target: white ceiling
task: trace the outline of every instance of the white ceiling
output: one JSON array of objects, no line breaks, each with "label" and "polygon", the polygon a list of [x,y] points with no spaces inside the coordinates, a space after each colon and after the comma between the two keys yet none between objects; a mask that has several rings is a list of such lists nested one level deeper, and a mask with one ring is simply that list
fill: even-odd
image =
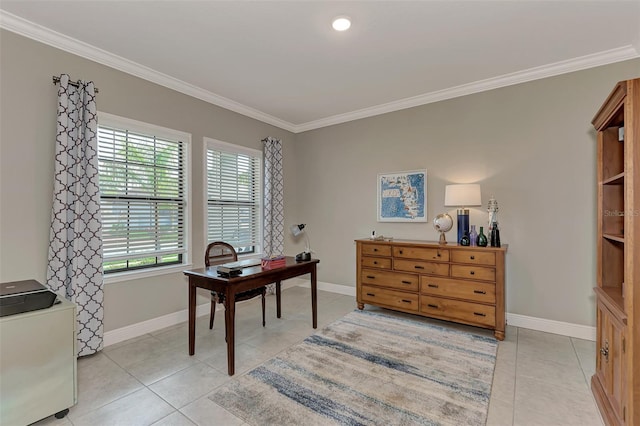
[{"label": "white ceiling", "polygon": [[[640,56],[640,1],[521,1],[186,1],[30,1],[1,0],[0,26],[24,35],[286,129],[297,132],[462,95],[633,58]],[[331,29],[330,20],[337,15],[349,15],[353,22],[350,30],[341,34]]]}]

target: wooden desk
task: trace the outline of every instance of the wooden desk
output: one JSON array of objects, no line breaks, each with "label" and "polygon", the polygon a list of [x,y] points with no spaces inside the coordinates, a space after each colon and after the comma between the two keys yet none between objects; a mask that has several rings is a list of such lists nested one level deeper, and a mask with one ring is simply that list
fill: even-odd
[{"label": "wooden desk", "polygon": [[311,274],[312,317],[312,327],[317,329],[317,273],[316,266],[320,261],[314,258],[309,261],[296,262],[294,257],[286,257],[286,266],[269,270],[263,270],[261,266],[256,266],[243,269],[242,274],[236,277],[225,278],[218,275],[216,266],[184,271],[189,279],[189,354],[193,355],[195,351],[196,290],[197,287],[225,294],[225,322],[227,342],[228,374],[234,375],[234,341],[235,319],[235,300],[236,294],[272,283],[276,283],[277,317],[281,318],[281,281],[309,273]]}]

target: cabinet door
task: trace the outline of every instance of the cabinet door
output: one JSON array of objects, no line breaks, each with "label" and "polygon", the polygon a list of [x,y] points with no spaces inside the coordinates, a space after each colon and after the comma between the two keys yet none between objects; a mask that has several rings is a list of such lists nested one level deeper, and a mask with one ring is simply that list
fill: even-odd
[{"label": "cabinet door", "polygon": [[617,318],[602,304],[598,303],[597,313],[598,327],[600,331],[597,337],[597,353],[596,372],[604,388],[612,408],[621,425],[626,423],[626,410],[624,406],[626,393],[626,369],[624,351],[626,349],[625,334],[625,325]]}]

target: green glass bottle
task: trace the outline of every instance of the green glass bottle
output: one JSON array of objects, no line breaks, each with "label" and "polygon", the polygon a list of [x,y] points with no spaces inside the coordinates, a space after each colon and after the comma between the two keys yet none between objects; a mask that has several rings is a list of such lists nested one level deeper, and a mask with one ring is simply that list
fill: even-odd
[{"label": "green glass bottle", "polygon": [[481,225],[480,230],[480,231],[477,238],[477,245],[480,247],[486,247],[488,243],[488,242],[487,238],[483,231],[483,227]]}]

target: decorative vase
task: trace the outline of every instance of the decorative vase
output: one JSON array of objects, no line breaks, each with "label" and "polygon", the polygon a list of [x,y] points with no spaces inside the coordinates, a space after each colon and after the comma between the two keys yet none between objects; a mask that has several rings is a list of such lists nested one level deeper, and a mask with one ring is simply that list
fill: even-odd
[{"label": "decorative vase", "polygon": [[477,246],[477,241],[478,235],[476,231],[476,226],[474,225],[470,225],[471,229],[470,234],[469,232],[470,246]]},{"label": "decorative vase", "polygon": [[460,241],[460,245],[463,246],[469,246],[470,244],[470,238],[468,232],[465,232],[463,236]]},{"label": "decorative vase", "polygon": [[481,225],[480,229],[480,233],[478,234],[477,241],[477,245],[481,247],[486,247],[488,243],[487,238],[483,231],[483,227]]}]

